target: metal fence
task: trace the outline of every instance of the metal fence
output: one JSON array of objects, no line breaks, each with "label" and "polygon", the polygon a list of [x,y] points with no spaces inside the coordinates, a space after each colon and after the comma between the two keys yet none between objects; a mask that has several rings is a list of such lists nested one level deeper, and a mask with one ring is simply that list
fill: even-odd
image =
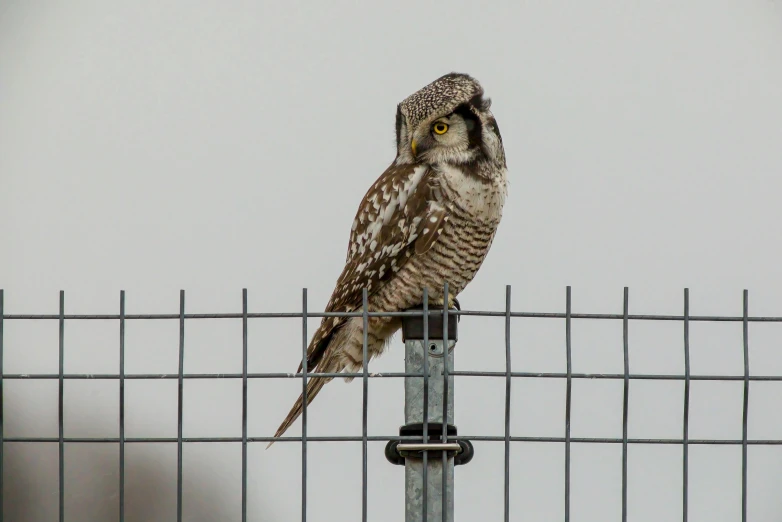
[{"label": "metal fence", "polygon": [[[55,314],[4,314],[4,292],[0,289],[0,393],[5,380],[58,380],[59,437],[4,437],[2,415],[0,415],[0,519],[2,519],[3,471],[4,442],[57,443],[59,447],[59,519],[63,522],[65,514],[64,448],[66,444],[91,443],[117,444],[119,448],[119,520],[125,520],[125,448],[127,444],[154,443],[177,444],[177,520],[182,521],[182,449],[185,442],[233,442],[242,444],[242,521],[247,520],[247,444],[275,441],[301,444],[301,488],[302,522],[307,520],[307,444],[332,441],[359,441],[363,443],[362,520],[367,521],[367,450],[369,441],[421,442],[420,437],[399,435],[367,436],[368,378],[426,378],[426,372],[369,374],[365,363],[362,372],[351,374],[307,373],[306,364],[301,373],[249,373],[247,333],[249,319],[278,318],[299,318],[302,322],[302,356],[305,357],[308,342],[307,319],[314,317],[362,317],[366,326],[369,317],[423,317],[425,323],[432,317],[441,318],[444,323],[446,347],[448,343],[448,317],[492,316],[505,318],[506,371],[448,371],[446,366],[445,377],[474,376],[505,378],[505,436],[489,436],[477,434],[458,435],[459,440],[504,442],[504,520],[510,521],[510,447],[512,443],[539,442],[563,444],[565,453],[564,488],[564,521],[570,521],[571,443],[618,444],[622,449],[622,522],[627,520],[627,453],[629,444],[678,445],[682,446],[682,520],[686,522],[688,517],[689,445],[736,445],[742,447],[741,490],[742,522],[747,521],[747,448],[751,445],[782,445],[782,439],[749,440],[747,436],[749,389],[751,381],[782,381],[782,375],[750,375],[748,331],[752,322],[782,322],[782,317],[751,317],[748,313],[748,291],[743,292],[743,316],[691,316],[689,310],[689,291],[684,289],[682,315],[629,315],[629,292],[625,287],[622,314],[597,314],[571,313],[571,289],[567,287],[564,313],[515,312],[510,309],[511,288],[507,286],[505,311],[429,310],[425,303],[423,309],[392,313],[367,312],[365,291],[363,310],[351,313],[312,313],[307,310],[307,289],[302,292],[302,311],[290,313],[251,313],[247,306],[247,290],[242,291],[242,313],[188,314],[185,310],[185,291],[180,291],[179,314],[125,314],[125,291],[120,292],[119,313],[98,315],[66,314],[64,291],[59,294],[59,312]],[[249,379],[271,379],[300,378],[305,391],[308,377],[357,377],[363,380],[363,427],[361,436],[307,436],[307,407],[302,414],[302,437],[249,436],[247,428],[247,385]],[[187,379],[242,379],[242,437],[183,437],[183,382]],[[119,388],[119,437],[84,438],[64,437],[63,381],[72,379],[117,380]],[[233,374],[185,374],[184,369],[186,322],[203,319],[231,319],[242,319],[243,341],[243,372]],[[684,381],[682,438],[628,438],[628,399],[630,383],[635,380]],[[512,381],[521,378],[543,378],[566,380],[566,399],[564,415],[565,437],[511,436],[510,431]],[[689,434],[690,385],[692,381],[743,381],[742,438],[734,440],[716,439],[690,439]],[[125,437],[125,383],[127,379],[142,380],[178,380],[177,437]],[[3,331],[4,321],[51,320],[59,323],[59,372],[55,374],[4,374],[3,369]],[[622,438],[572,437],[570,426],[573,379],[623,380]],[[553,318],[565,320],[566,372],[545,373],[514,371],[511,365],[510,318]],[[119,326],[119,366],[117,374],[64,374],[64,331],[65,321],[116,320]],[[684,373],[679,375],[659,374],[634,374],[629,372],[628,325],[630,320],[678,322],[682,324]],[[179,323],[179,370],[177,374],[126,374],[125,369],[125,326],[127,321],[151,321],[176,319]],[[691,375],[689,332],[691,322],[740,322],[743,326],[743,375]],[[624,372],[612,374],[574,373],[571,362],[571,319],[622,321]],[[443,425],[442,442],[448,443],[448,432]]]}]

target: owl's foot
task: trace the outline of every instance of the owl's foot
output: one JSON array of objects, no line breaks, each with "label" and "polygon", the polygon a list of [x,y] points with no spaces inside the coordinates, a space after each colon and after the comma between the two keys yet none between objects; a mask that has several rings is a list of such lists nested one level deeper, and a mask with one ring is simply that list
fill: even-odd
[{"label": "owl's foot", "polygon": [[[448,309],[455,309],[460,310],[460,306],[458,300],[453,295],[449,294],[448,299]],[[438,298],[434,298],[430,299],[430,303],[438,307],[443,307],[444,303],[444,299],[442,297]]]}]

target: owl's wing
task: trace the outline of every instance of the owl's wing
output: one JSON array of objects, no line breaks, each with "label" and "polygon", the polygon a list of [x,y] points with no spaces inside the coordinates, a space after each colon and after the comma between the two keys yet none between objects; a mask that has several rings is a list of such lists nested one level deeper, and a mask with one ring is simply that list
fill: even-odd
[{"label": "owl's wing", "polygon": [[[429,249],[440,235],[448,217],[447,208],[435,198],[438,188],[432,185],[431,169],[424,165],[391,165],[380,177],[364,196],[352,226],[346,262],[326,309],[327,312],[351,312],[362,308],[363,289],[367,287],[368,295],[375,294],[414,255],[421,255]],[[333,333],[345,323],[347,318],[325,318],[313,337],[308,350],[308,371],[314,371],[326,348]]]}]

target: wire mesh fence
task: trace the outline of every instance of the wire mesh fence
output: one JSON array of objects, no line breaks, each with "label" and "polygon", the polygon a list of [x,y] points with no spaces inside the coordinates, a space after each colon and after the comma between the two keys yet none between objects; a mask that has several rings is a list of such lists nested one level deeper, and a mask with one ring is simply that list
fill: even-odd
[{"label": "wire mesh fence", "polygon": [[[505,370],[501,371],[446,370],[445,377],[491,377],[505,380],[505,404],[504,435],[459,434],[460,440],[504,443],[504,520],[512,520],[510,507],[511,487],[510,451],[513,444],[534,442],[562,444],[564,448],[564,497],[562,501],[565,522],[571,519],[571,445],[576,443],[621,445],[621,518],[627,522],[628,445],[681,445],[682,508],[681,520],[687,522],[689,510],[689,447],[693,445],[729,445],[741,447],[741,521],[747,522],[748,446],[782,446],[782,439],[748,439],[749,383],[760,381],[782,382],[782,375],[755,375],[750,373],[749,354],[749,323],[782,323],[782,317],[749,316],[748,291],[743,291],[742,316],[690,315],[689,290],[684,290],[682,315],[642,315],[629,313],[629,290],[624,289],[622,314],[572,313],[571,288],[567,287],[563,313],[521,312],[511,310],[511,288],[507,286],[505,311],[429,310],[425,303],[423,309],[400,312],[368,312],[365,292],[363,310],[347,313],[316,313],[307,311],[307,289],[302,291],[302,311],[258,313],[248,311],[247,290],[242,291],[242,311],[238,313],[186,313],[185,290],[180,291],[179,312],[175,314],[127,314],[125,310],[125,291],[120,292],[118,314],[65,314],[65,292],[60,292],[58,314],[5,314],[4,292],[0,289],[0,393],[6,380],[56,380],[58,384],[58,437],[4,437],[4,419],[0,414],[0,520],[2,516],[4,487],[3,457],[6,443],[54,443],[58,444],[59,520],[65,520],[65,445],[85,443],[117,444],[119,451],[119,521],[125,521],[125,449],[128,444],[168,443],[177,445],[177,520],[182,521],[183,445],[189,443],[240,443],[242,447],[241,496],[241,518],[248,520],[247,504],[248,444],[274,442],[301,444],[301,519],[307,521],[308,444],[341,441],[362,442],[362,521],[370,519],[367,497],[368,468],[367,461],[368,442],[383,441],[421,442],[420,437],[400,435],[367,435],[368,379],[428,378],[426,373],[394,372],[370,374],[365,361],[363,371],[355,373],[308,373],[306,362],[308,318],[335,317],[360,317],[365,325],[370,317],[423,317],[425,323],[433,317],[442,318],[447,333],[448,316],[462,319],[477,316],[504,318],[505,338]],[[302,412],[302,436],[269,437],[248,433],[248,381],[255,379],[300,379],[305,393],[308,378],[354,377],[362,379],[362,434],[358,436],[310,436],[307,431],[307,408]],[[242,380],[241,437],[183,437],[183,383],[189,379]],[[680,381],[684,383],[682,435],[676,438],[634,438],[628,436],[628,400],[631,381]],[[116,380],[119,388],[119,435],[115,437],[65,437],[64,383],[69,380]],[[564,436],[511,436],[510,421],[512,416],[511,391],[514,380],[525,378],[559,379],[565,381]],[[187,322],[204,319],[240,319],[242,324],[242,373],[184,373],[186,347],[185,336]],[[737,381],[743,383],[742,432],[741,439],[690,438],[690,386],[693,381]],[[177,380],[177,437],[127,437],[125,422],[125,386],[127,380]],[[248,322],[271,318],[301,319],[301,349],[305,362],[301,373],[248,372]],[[3,373],[4,326],[6,321],[56,320],[59,327],[58,373]],[[511,322],[514,318],[562,319],[565,323],[566,372],[533,372],[514,370],[511,363]],[[622,381],[622,437],[575,437],[571,435],[572,385],[574,380],[594,380]],[[119,361],[118,372],[101,374],[65,373],[65,325],[67,321],[117,320]],[[179,321],[178,373],[126,373],[125,368],[125,327],[128,321]],[[629,321],[680,322],[684,367],[682,374],[630,373]],[[694,322],[729,322],[742,324],[743,375],[692,374],[690,364],[690,325]],[[572,371],[571,325],[574,319],[622,322],[623,373],[581,373]],[[448,442],[448,430],[443,427],[442,442]],[[364,354],[368,346],[364,335]]]}]

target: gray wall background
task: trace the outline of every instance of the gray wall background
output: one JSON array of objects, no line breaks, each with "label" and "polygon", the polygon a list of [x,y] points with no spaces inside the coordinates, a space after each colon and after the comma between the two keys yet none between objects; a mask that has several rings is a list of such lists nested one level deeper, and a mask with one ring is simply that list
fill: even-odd
[{"label": "gray wall background", "polygon": [[[630,286],[630,313],[682,313],[682,287],[691,287],[692,314],[741,315],[741,289],[750,289],[750,315],[782,315],[779,206],[782,132],[782,4],[770,0],[617,2],[393,2],[130,2],[5,0],[0,6],[0,277],[8,313],[57,313],[57,290],[65,289],[67,313],[117,313],[120,288],[127,291],[127,313],[178,312],[178,289],[186,288],[188,312],[240,312],[242,286],[249,289],[250,311],[298,311],[303,287],[309,288],[311,311],[322,311],[341,268],[350,224],[364,191],[394,158],[394,104],[438,76],[453,70],[476,75],[491,96],[506,146],[511,182],[505,217],[490,256],[461,299],[464,309],[502,310],[505,284],[512,284],[514,310],[563,311],[566,285],[572,285],[574,312],[621,312],[622,286]],[[184,512],[187,521],[238,520],[240,501],[240,444],[199,444],[184,447]],[[360,520],[361,443],[310,444],[309,521]],[[57,515],[57,446],[8,444],[5,449],[5,513],[8,521],[50,521]],[[512,519],[562,520],[564,449],[558,444],[515,444],[512,448]],[[116,445],[66,446],[66,520],[116,521],[118,470]],[[633,521],[678,520],[681,508],[681,447],[631,446],[629,453],[629,518]],[[250,445],[249,508],[252,521],[296,520],[300,515],[300,447]],[[732,445],[691,447],[690,521],[740,520],[741,449]],[[175,514],[176,445],[127,447],[127,521],[169,521]],[[621,447],[605,445],[573,445],[572,521],[620,520]],[[503,492],[502,443],[476,443],[476,460],[457,471],[457,520],[501,520]],[[241,382],[189,381],[185,389],[185,436],[238,436],[241,432]],[[119,388],[115,382],[68,381],[65,390],[65,436],[117,436]],[[682,382],[632,382],[630,394],[630,437],[681,437]],[[565,382],[529,379],[513,382],[513,435],[563,435]],[[692,384],[691,438],[741,438],[742,383],[697,382]],[[185,372],[241,372],[241,329],[239,321],[190,322],[187,326]],[[5,435],[57,435],[57,382],[5,382]],[[176,381],[127,383],[127,436],[176,435]],[[620,436],[622,382],[577,381],[573,390],[573,436]],[[5,372],[57,372],[57,323],[6,321]],[[67,322],[65,372],[117,372],[118,328],[115,322]],[[503,434],[504,380],[465,377],[456,383],[457,421],[461,434]],[[681,373],[683,364],[681,324],[630,323],[630,365],[633,373]],[[513,321],[514,370],[564,371],[564,320]],[[255,320],[249,331],[250,371],[294,371],[300,358],[300,323],[295,320]],[[178,324],[173,322],[129,322],[126,343],[128,372],[176,372]],[[694,324],[691,331],[692,373],[742,374],[741,324]],[[621,372],[621,322],[573,321],[574,372]],[[310,435],[361,434],[361,383],[331,382],[310,409]],[[749,520],[779,521],[782,446],[749,449]],[[457,369],[500,370],[504,367],[503,319],[468,318],[462,322]],[[369,452],[369,520],[392,521],[402,517],[403,470],[386,464],[379,442]],[[250,435],[271,435],[299,391],[298,381],[257,380],[250,384]],[[750,391],[749,438],[782,438],[782,383],[753,383]],[[401,379],[370,382],[370,434],[393,434],[403,420]],[[782,375],[782,324],[753,324],[750,330],[751,372]],[[403,371],[401,340],[371,371]]]}]

